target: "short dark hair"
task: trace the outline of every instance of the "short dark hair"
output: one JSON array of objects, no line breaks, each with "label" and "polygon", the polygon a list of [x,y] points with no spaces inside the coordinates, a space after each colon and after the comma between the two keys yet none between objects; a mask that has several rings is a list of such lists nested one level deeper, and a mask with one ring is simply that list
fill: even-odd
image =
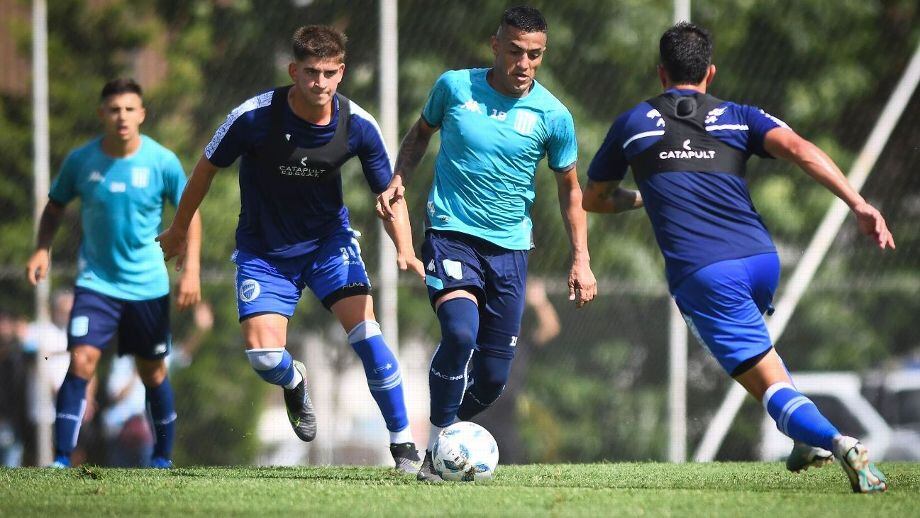
[{"label": "short dark hair", "polygon": [[346,51],[347,37],[340,31],[334,27],[323,25],[307,25],[299,28],[295,31],[292,40],[292,48],[294,59],[299,62],[312,57],[323,59],[338,59],[344,62]]},{"label": "short dark hair", "polygon": [[694,24],[687,22],[680,22],[667,30],[660,39],[660,54],[661,64],[664,68],[671,82],[675,84],[697,84],[703,81],[712,59],[712,42],[710,34],[704,29]]},{"label": "short dark hair", "polygon": [[116,78],[106,83],[101,90],[100,100],[104,101],[111,96],[126,93],[132,93],[136,94],[140,97],[143,97],[142,88],[133,78]]},{"label": "short dark hair", "polygon": [[501,17],[500,28],[507,26],[514,27],[526,33],[540,32],[547,33],[547,26],[546,21],[540,11],[535,8],[528,6],[516,6],[505,10]]}]

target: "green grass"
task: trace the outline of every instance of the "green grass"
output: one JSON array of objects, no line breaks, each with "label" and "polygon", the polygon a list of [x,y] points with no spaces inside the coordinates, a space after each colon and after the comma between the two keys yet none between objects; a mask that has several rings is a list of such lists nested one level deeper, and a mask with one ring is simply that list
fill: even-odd
[{"label": "green grass", "polygon": [[721,463],[676,465],[659,463],[614,463],[610,464],[500,466],[494,480],[482,483],[448,483],[429,486],[383,468],[347,467],[249,468],[180,468],[167,471],[94,468],[61,470],[25,468],[0,470],[0,516],[46,515],[161,515],[204,514],[218,515],[359,516],[578,516],[642,515],[663,516],[746,516],[785,518],[805,516],[920,516],[920,463],[881,463],[892,488],[884,495],[852,495],[844,473],[835,465],[797,475],[786,472],[780,463]]}]

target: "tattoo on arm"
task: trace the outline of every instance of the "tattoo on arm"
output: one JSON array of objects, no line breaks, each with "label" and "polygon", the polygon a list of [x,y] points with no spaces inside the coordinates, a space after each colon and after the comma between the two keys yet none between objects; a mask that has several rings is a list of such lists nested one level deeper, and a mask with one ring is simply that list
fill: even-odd
[{"label": "tattoo on arm", "polygon": [[401,144],[396,160],[395,169],[395,173],[401,175],[405,185],[408,181],[408,178],[418,165],[425,153],[430,140],[430,135],[425,132],[421,126],[422,122],[418,121],[406,135]]}]

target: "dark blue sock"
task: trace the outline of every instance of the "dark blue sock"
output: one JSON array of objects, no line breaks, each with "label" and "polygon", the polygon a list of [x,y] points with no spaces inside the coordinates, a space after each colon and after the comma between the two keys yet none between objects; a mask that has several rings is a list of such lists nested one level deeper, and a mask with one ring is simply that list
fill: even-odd
[{"label": "dark blue sock", "polygon": [[379,323],[372,321],[364,321],[347,334],[349,342],[362,361],[370,391],[378,406],[384,418],[388,430],[392,432],[399,432],[409,425],[404,399],[402,380],[398,362],[381,335]]},{"label": "dark blue sock", "polygon": [[174,441],[177,415],[175,411],[173,391],[168,376],[158,387],[146,387],[146,398],[155,434],[155,442],[152,456],[170,459]]},{"label": "dark blue sock", "polygon": [[503,351],[499,353],[484,349],[480,343],[480,349],[475,352],[472,359],[470,374],[471,382],[465,392],[462,403],[458,411],[457,416],[460,420],[467,421],[483,411],[494,403],[501,394],[509,378],[513,355]]},{"label": "dark blue sock", "polygon": [[88,381],[68,372],[57,395],[56,408],[56,417],[54,427],[54,438],[55,456],[68,458],[76,446],[80,428],[86,407],[86,390]]},{"label": "dark blue sock", "polygon": [[467,366],[475,349],[479,325],[479,309],[476,303],[467,298],[455,298],[441,304],[437,312],[442,334],[441,342],[432,359],[429,374],[429,380],[431,412],[430,420],[435,426],[446,427],[454,421],[466,388],[467,374]]},{"label": "dark blue sock", "polygon": [[778,383],[769,387],[763,398],[764,405],[780,431],[795,440],[833,452],[833,439],[840,433],[818,410],[812,401],[800,393],[787,383]]}]

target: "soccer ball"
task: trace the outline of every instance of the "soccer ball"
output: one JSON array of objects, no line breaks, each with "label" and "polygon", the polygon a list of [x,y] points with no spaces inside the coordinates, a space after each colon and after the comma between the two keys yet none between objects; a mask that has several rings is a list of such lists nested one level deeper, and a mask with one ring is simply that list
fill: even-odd
[{"label": "soccer ball", "polygon": [[441,431],[432,451],[434,471],[445,480],[454,481],[474,481],[487,480],[491,478],[497,465],[499,455],[497,445],[493,437],[486,429],[479,425],[471,422],[458,422]]}]

